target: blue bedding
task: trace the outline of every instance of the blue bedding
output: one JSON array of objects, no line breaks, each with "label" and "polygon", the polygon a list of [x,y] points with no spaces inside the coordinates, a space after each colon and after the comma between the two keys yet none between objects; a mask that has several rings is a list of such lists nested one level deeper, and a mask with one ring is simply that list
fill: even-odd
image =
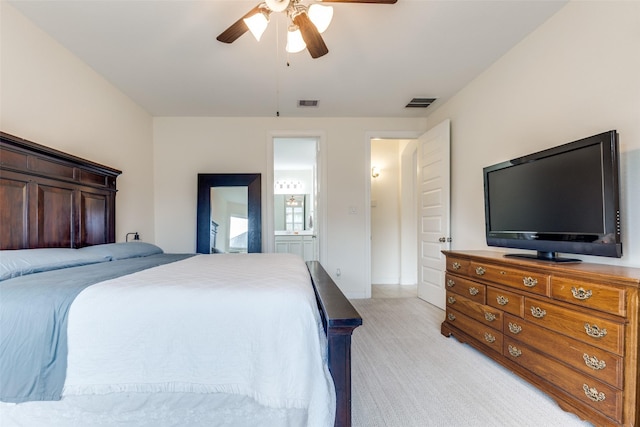
[{"label": "blue bedding", "polygon": [[60,400],[65,379],[67,364],[67,324],[69,309],[76,296],[87,286],[127,274],[188,258],[193,254],[156,254],[148,256],[103,262],[94,264],[37,273],[0,281],[0,401],[16,403],[37,400]]}]

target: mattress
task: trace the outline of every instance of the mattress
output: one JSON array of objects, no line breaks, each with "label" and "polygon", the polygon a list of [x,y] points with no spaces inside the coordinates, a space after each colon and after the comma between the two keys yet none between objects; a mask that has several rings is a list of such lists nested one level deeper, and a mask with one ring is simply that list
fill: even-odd
[{"label": "mattress", "polygon": [[217,254],[200,255],[93,284],[80,292],[71,305],[68,320],[68,363],[61,401],[55,402],[1,403],[0,418],[4,425],[147,425],[239,425],[297,425],[332,426],[335,410],[335,391],[327,366],[326,341],[308,272],[301,258],[288,254]]}]

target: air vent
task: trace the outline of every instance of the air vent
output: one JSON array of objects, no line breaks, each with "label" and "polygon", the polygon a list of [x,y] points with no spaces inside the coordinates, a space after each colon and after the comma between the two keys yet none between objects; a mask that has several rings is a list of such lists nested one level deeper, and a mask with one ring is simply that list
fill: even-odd
[{"label": "air vent", "polygon": [[298,107],[317,107],[318,105],[318,100],[299,100],[298,103]]},{"label": "air vent", "polygon": [[426,108],[433,103],[436,99],[437,98],[414,98],[404,107],[407,108]]}]

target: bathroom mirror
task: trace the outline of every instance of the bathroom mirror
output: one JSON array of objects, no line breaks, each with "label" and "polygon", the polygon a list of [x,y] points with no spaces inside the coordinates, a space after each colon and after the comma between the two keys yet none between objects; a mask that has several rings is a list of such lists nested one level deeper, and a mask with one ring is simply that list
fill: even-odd
[{"label": "bathroom mirror", "polygon": [[274,207],[275,231],[287,231],[291,232],[309,230],[313,228],[313,220],[311,216],[309,203],[310,195],[306,194],[274,194]]},{"label": "bathroom mirror", "polygon": [[198,174],[197,229],[196,251],[200,253],[247,252],[261,252],[261,174]]}]

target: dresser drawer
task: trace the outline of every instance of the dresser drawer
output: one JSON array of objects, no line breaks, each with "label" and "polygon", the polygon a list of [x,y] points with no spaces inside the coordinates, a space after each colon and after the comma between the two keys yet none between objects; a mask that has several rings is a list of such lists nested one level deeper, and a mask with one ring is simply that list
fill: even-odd
[{"label": "dresser drawer", "polygon": [[571,395],[589,407],[620,423],[622,419],[623,392],[596,380],[585,374],[569,369],[564,365],[507,336],[504,339],[504,355],[528,370],[548,381],[556,387]]},{"label": "dresser drawer", "polygon": [[471,262],[469,268],[469,277],[485,280],[533,293],[545,296],[550,296],[550,275],[519,269],[512,269],[496,265]]},{"label": "dresser drawer", "polygon": [[517,316],[524,317],[524,296],[518,294],[495,288],[489,286],[487,289],[487,304]]},{"label": "dresser drawer", "polygon": [[503,334],[490,327],[476,321],[460,312],[455,310],[447,306],[446,321],[451,325],[458,328],[477,340],[477,341],[499,353],[502,353]]},{"label": "dresser drawer", "polygon": [[554,277],[552,281],[552,287],[551,296],[555,299],[561,300],[581,306],[611,313],[622,316],[626,315],[625,310],[625,290],[611,286],[559,277]]},{"label": "dresser drawer", "polygon": [[504,320],[504,335],[513,338],[553,357],[573,367],[578,370],[617,388],[621,389],[623,384],[623,361],[621,357],[561,334],[550,331],[537,325],[505,313]]},{"label": "dresser drawer", "polygon": [[468,274],[468,269],[470,261],[464,259],[448,256],[446,260],[446,269],[449,271],[457,273],[457,274],[466,275]]},{"label": "dresser drawer", "polygon": [[478,303],[483,304],[485,303],[486,289],[485,285],[447,273],[445,277],[445,289],[466,297]]},{"label": "dresser drawer", "polygon": [[451,292],[447,292],[446,305],[464,314],[477,321],[493,328],[501,332],[503,329],[503,315],[502,311],[482,304],[477,303],[465,297]]},{"label": "dresser drawer", "polygon": [[621,355],[623,354],[624,328],[623,324],[604,319],[590,313],[584,313],[571,310],[543,301],[525,297],[525,318],[533,323],[569,336],[578,340],[602,349]]},{"label": "dresser drawer", "polygon": [[[638,340],[640,336],[640,269],[589,263],[550,263],[505,257],[502,252],[484,251],[443,251],[447,258],[447,271],[451,284],[447,289],[447,318],[441,326],[441,333],[446,336],[460,335],[487,356],[498,361],[551,396],[564,409],[597,426],[640,427],[640,362]],[[483,306],[502,311],[502,332],[483,321]],[[472,301],[467,289],[483,285],[485,289],[485,300]],[[485,332],[493,345],[485,342]],[[454,271],[452,263],[460,263]]]}]

